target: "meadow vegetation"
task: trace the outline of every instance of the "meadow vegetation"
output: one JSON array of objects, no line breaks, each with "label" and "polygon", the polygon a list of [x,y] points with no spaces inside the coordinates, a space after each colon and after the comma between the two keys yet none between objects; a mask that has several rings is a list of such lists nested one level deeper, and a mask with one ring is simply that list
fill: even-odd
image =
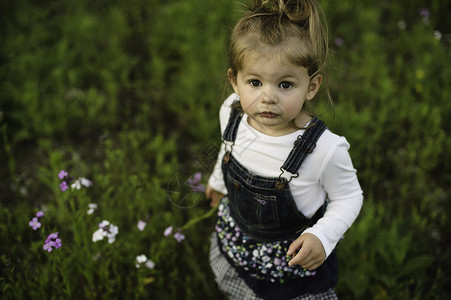
[{"label": "meadow vegetation", "polygon": [[[226,79],[227,61],[227,36],[243,7],[230,0],[95,0],[40,1],[17,0],[0,2],[0,294],[3,299],[224,299],[217,288],[208,264],[209,235],[213,232],[214,214],[202,192],[220,145],[218,109],[231,90]],[[315,100],[312,107],[334,132],[346,137],[351,145],[350,151],[365,197],[361,214],[338,247],[340,278],[336,290],[341,299],[445,299],[449,297],[451,260],[449,219],[451,215],[451,112],[450,1],[396,1],[344,0],[339,2],[321,1],[330,23],[330,46],[332,50],[329,81],[335,107],[330,106],[324,93]]]}]

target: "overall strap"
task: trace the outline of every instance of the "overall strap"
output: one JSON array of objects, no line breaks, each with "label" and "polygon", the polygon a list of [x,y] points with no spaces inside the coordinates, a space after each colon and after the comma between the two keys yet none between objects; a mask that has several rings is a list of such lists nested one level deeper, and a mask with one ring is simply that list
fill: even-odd
[{"label": "overall strap", "polygon": [[[297,139],[294,143],[294,146],[290,153],[288,157],[281,168],[283,174],[283,170],[287,171],[293,174],[296,174],[304,161],[309,154],[313,152],[314,149],[319,138],[327,127],[325,126],[324,122],[315,117],[314,117],[311,122],[309,126],[302,135],[299,135]],[[295,176],[293,177],[298,177],[298,174]]]},{"label": "overall strap", "polygon": [[238,128],[243,115],[243,111],[239,100],[236,100],[232,103],[231,108],[232,108],[227,126],[223,134],[223,140],[225,141],[229,141],[234,143],[236,138]]}]

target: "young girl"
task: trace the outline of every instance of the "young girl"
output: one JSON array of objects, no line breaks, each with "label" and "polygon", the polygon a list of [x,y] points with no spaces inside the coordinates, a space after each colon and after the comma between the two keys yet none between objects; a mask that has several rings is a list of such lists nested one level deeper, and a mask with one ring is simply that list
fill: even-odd
[{"label": "young girl", "polygon": [[329,131],[322,121],[311,115],[306,108],[306,103],[314,98],[322,83],[328,48],[327,34],[322,11],[315,0],[292,1],[286,0],[254,0],[249,10],[238,22],[232,32],[229,52],[230,66],[228,77],[235,92],[225,102],[220,111],[221,130],[224,146],[220,152],[206,191],[207,198],[212,199],[212,205],[219,205],[217,225],[211,240],[210,262],[220,289],[231,299],[337,299],[334,290],[337,280],[337,261],[334,248],[344,233],[351,225],[360,211],[363,197],[348,151],[349,145],[345,139]]}]

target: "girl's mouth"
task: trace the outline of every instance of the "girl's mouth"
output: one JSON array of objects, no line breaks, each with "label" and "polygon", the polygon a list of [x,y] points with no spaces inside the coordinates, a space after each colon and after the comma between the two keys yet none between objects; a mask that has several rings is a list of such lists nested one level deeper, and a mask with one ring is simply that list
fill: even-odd
[{"label": "girl's mouth", "polygon": [[274,118],[278,116],[277,114],[270,112],[264,111],[266,112],[262,112],[258,114],[260,117],[267,118]]}]

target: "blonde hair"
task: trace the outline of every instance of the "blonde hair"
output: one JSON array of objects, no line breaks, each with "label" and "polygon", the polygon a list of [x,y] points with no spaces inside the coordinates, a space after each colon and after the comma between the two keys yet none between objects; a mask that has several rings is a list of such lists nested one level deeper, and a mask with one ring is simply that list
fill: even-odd
[{"label": "blonde hair", "polygon": [[[263,53],[282,59],[286,59],[293,64],[306,67],[311,78],[318,74],[325,75],[325,68],[328,57],[328,29],[324,12],[316,0],[252,0],[247,12],[237,22],[231,34],[229,49],[229,58],[230,68],[234,77],[243,68],[245,63],[249,63],[259,55]],[[326,86],[328,96],[331,101],[329,92]]]}]

